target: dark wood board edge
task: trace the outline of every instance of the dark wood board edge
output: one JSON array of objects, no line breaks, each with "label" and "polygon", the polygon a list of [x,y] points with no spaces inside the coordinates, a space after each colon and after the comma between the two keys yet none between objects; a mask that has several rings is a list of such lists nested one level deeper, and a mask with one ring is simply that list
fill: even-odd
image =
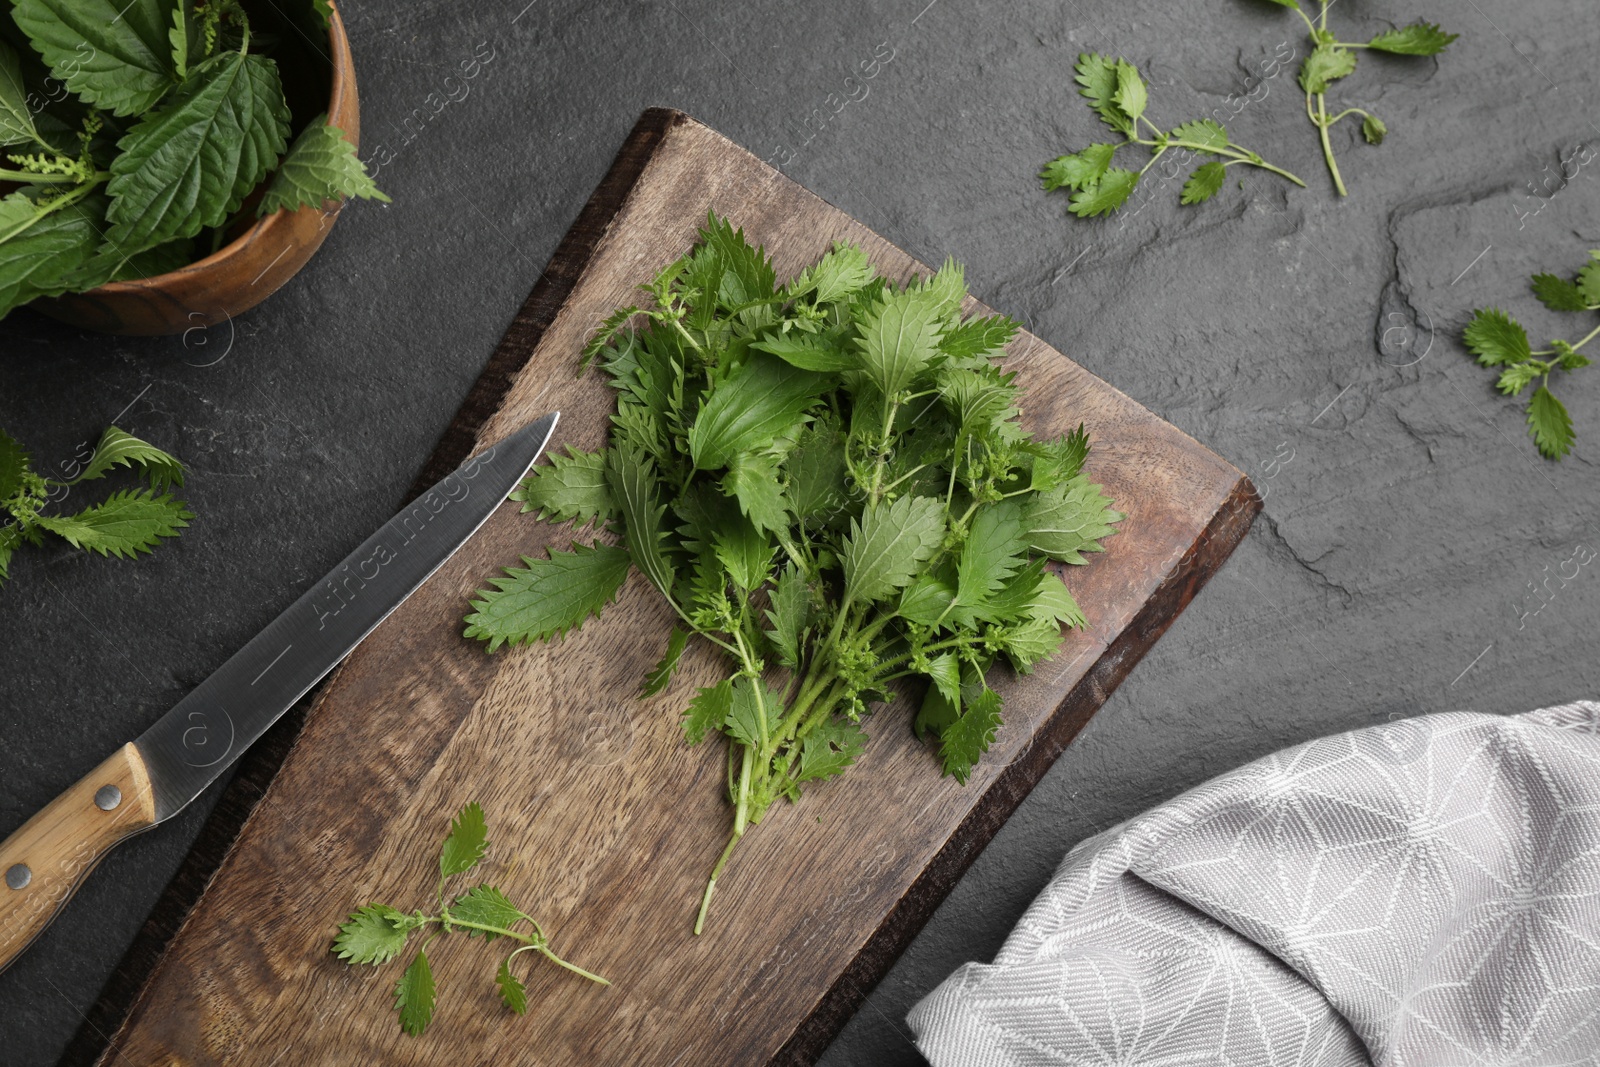
[{"label": "dark wood board edge", "polygon": [[[333,675],[329,676],[246,751],[194,844],[91,1007],[60,1060],[57,1067],[90,1067],[97,1062],[118,1063],[113,1034],[119,1035],[148,980],[231,849],[244,826],[299,737],[308,710]],[[670,128],[691,120],[682,111],[652,107],[641,114],[598,187],[578,215],[405,498],[407,504],[467,459],[485,422],[499,408],[516,377],[534,353],[540,339],[583,274],[599,244]]]},{"label": "dark wood board edge", "polygon": [[769,1064],[803,1067],[814,1063],[917,934],[973,862],[1069,744],[1230,555],[1243,538],[1263,504],[1248,478],[1241,475],[1225,502],[1170,574],[1050,715],[1030,747],[997,778],[826,993]]}]

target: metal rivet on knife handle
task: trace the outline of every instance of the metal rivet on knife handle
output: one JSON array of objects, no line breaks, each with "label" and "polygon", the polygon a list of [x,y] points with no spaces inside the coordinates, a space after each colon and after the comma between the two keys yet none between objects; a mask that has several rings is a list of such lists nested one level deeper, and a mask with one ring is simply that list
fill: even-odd
[{"label": "metal rivet on knife handle", "polygon": [[5,879],[8,888],[15,891],[19,891],[27,887],[32,877],[31,869],[24,863],[16,863],[6,870]]},{"label": "metal rivet on knife handle", "polygon": [[111,811],[118,807],[122,800],[122,792],[116,785],[108,784],[101,787],[96,793],[94,799],[95,805],[103,811]]}]

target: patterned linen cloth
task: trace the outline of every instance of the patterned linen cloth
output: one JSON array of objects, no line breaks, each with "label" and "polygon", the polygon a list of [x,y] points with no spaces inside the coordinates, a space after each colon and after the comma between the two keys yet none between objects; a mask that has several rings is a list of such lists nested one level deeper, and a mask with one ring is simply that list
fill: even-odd
[{"label": "patterned linen cloth", "polygon": [[1074,848],[990,965],[965,964],[915,1007],[908,1020],[934,1067],[1029,1067],[1046,1064],[1445,1067],[1494,1064],[1600,1064],[1600,703],[1581,702],[1507,718],[1457,711],[1328,737],[1278,753],[1206,784]]}]

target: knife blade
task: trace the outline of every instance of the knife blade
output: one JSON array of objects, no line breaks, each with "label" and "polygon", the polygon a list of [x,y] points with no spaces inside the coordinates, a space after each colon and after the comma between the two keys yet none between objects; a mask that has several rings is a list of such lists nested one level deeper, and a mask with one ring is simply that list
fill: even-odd
[{"label": "knife blade", "polygon": [[542,452],[560,416],[550,413],[465,462],[386,523],[143,733],[46,806],[0,844],[0,971],[4,970],[53,919],[104,854],[117,843],[170,818],[187,805],[462,546],[496,510]]}]

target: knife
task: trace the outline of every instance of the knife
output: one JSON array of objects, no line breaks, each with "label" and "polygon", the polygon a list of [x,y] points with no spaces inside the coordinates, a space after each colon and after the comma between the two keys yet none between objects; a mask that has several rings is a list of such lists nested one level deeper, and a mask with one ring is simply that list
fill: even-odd
[{"label": "knife", "polygon": [[46,806],[0,844],[0,971],[4,970],[53,919],[104,854],[121,840],[165,821],[184,808],[466,542],[506,498],[542,452],[558,420],[559,411],[538,420],[467,461],[390,520],[154,724]]}]

